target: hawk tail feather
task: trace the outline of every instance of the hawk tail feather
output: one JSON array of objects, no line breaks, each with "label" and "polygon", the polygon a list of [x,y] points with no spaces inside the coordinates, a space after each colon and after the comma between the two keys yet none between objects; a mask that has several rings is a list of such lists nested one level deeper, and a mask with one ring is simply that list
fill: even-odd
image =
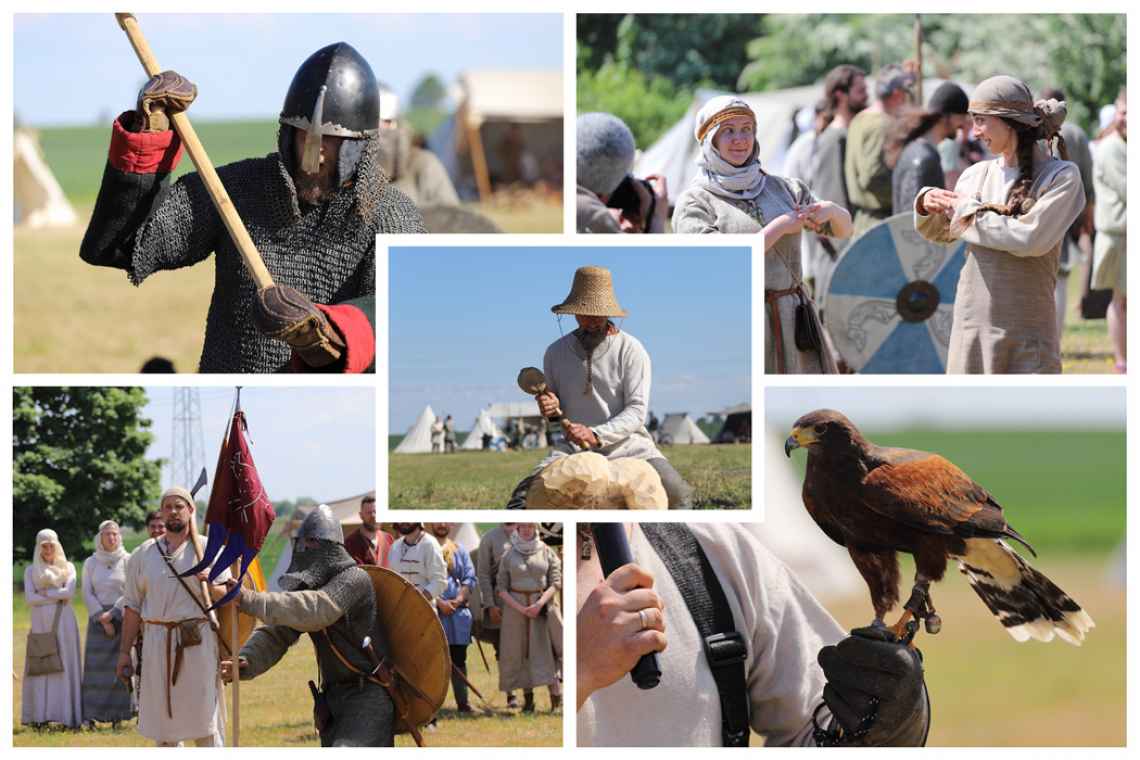
[{"label": "hawk tail feather", "polygon": [[967,551],[959,560],[960,569],[982,601],[1015,640],[1022,642],[1031,638],[1041,641],[1051,641],[1055,636],[1070,644],[1079,646],[1089,630],[1095,627],[1093,620],[1076,602],[1043,574],[1032,567],[1004,541],[989,539],[967,540]]}]

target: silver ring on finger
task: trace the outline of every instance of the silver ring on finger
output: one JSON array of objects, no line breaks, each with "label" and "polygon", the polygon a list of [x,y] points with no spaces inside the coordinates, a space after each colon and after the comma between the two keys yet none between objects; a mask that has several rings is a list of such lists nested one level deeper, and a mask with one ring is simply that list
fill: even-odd
[{"label": "silver ring on finger", "polygon": [[641,630],[645,630],[650,628],[650,620],[648,615],[646,609],[639,609],[638,612],[641,624]]}]

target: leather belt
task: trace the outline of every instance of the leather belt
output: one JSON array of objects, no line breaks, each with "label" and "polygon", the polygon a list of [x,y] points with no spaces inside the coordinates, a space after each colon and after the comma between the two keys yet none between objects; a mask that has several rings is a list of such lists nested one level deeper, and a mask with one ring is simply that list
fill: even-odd
[{"label": "leather belt", "polygon": [[[206,618],[188,618],[183,620],[173,621],[166,621],[143,619],[145,624],[161,627],[165,629],[166,671],[165,686],[168,717],[173,718],[171,693],[172,687],[176,683],[181,667],[184,647],[180,634],[175,642],[171,635],[183,624],[192,622],[203,623],[209,622]],[[170,656],[172,643],[174,647],[174,657]]]},{"label": "leather belt", "polygon": [[782,289],[765,290],[765,301],[768,309],[772,335],[771,337],[776,363],[776,374],[787,374],[787,362],[783,336],[782,321],[778,304],[778,300],[787,296],[799,294],[802,299],[805,295],[801,284],[797,283],[791,287]]}]

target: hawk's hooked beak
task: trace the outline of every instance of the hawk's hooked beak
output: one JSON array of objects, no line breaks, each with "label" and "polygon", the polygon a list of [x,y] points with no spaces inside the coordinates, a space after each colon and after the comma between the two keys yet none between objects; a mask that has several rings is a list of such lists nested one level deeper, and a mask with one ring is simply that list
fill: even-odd
[{"label": "hawk's hooked beak", "polygon": [[793,427],[791,434],[786,440],[784,444],[785,455],[790,458],[792,450],[799,448],[808,446],[817,441],[812,430],[798,427]]}]

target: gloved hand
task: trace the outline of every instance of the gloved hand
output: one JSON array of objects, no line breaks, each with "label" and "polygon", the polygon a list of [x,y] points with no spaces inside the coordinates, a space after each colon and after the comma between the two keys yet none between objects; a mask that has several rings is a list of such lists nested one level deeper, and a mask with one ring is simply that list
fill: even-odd
[{"label": "gloved hand", "polygon": [[260,332],[270,337],[287,342],[307,365],[318,368],[331,365],[343,356],[346,346],[344,341],[313,302],[294,288],[283,285],[274,285],[260,292],[253,314],[254,322]]},{"label": "gloved hand", "polygon": [[136,111],[138,120],[137,131],[144,132],[161,132],[171,129],[169,115],[186,110],[196,97],[197,89],[195,85],[177,72],[167,70],[153,77],[143,86],[138,95]]},{"label": "gloved hand", "polygon": [[897,641],[885,627],[872,626],[853,630],[848,638],[819,650],[818,661],[827,680],[822,697],[843,732],[842,744],[857,746],[924,746],[929,729],[930,707],[923,675],[922,656],[919,651]]}]

